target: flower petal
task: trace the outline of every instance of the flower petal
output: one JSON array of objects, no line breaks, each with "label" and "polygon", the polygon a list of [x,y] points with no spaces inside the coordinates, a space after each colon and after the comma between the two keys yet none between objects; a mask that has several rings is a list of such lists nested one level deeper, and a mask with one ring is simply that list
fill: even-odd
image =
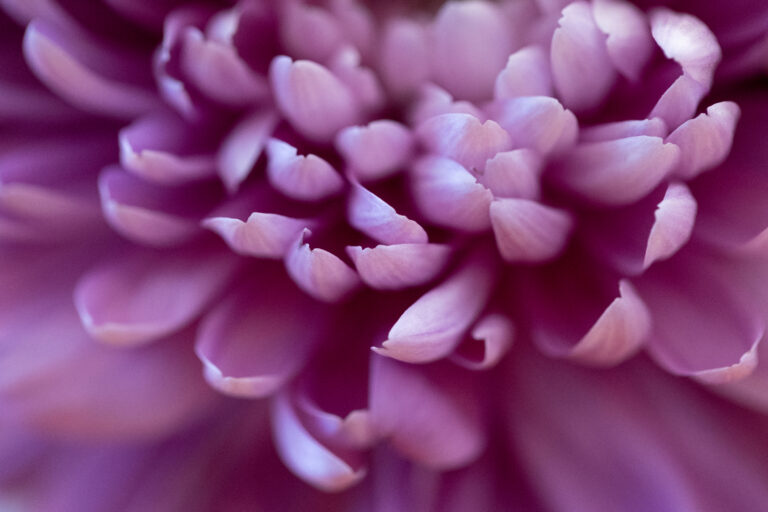
[{"label": "flower petal", "polygon": [[283,215],[269,213],[253,212],[245,222],[235,218],[227,217],[209,217],[203,221],[203,226],[219,234],[233,251],[242,255],[262,258],[281,259],[285,256],[298,235],[305,229],[313,227],[315,223],[311,220],[288,217]]},{"label": "flower petal", "polygon": [[497,245],[502,257],[508,262],[540,262],[553,259],[563,251],[573,226],[573,220],[567,212],[526,199],[495,199],[490,206],[490,217]]},{"label": "flower petal", "polygon": [[606,43],[608,54],[613,64],[621,74],[633,81],[638,79],[642,70],[649,60],[654,49],[648,24],[642,11],[628,2],[598,1],[593,4],[593,13],[595,21],[600,30],[608,36]]},{"label": "flower petal", "polygon": [[361,127],[350,127],[341,131],[336,138],[336,148],[343,156],[351,173],[361,181],[377,180],[391,175],[401,169],[409,160],[411,156],[413,143],[410,131],[403,125],[394,121],[386,120],[380,120]]},{"label": "flower petal", "polygon": [[504,315],[497,313],[491,313],[484,316],[472,327],[470,339],[464,341],[450,357],[451,361],[470,370],[486,370],[496,366],[509,349],[513,342],[515,334],[515,327],[511,320]]},{"label": "flower petal", "polygon": [[439,244],[423,243],[413,244],[379,245],[373,248],[347,247],[347,253],[353,261],[360,277],[367,285],[377,289],[399,289],[426,284],[442,272],[449,260],[452,250],[450,246]]},{"label": "flower petal", "polygon": [[348,218],[350,225],[383,244],[412,244],[425,243],[429,240],[427,234],[418,223],[396,212],[393,207],[359,184],[352,181],[352,190],[349,198],[348,211]]},{"label": "flower petal", "polygon": [[681,183],[673,183],[668,186],[664,197],[654,213],[655,220],[648,237],[642,268],[646,269],[656,261],[667,259],[679,251],[690,239],[696,219],[697,204],[688,187]]},{"label": "flower petal", "polygon": [[223,141],[218,154],[218,170],[223,183],[230,192],[236,191],[242,182],[246,179],[260,157],[278,121],[276,115],[269,111],[260,111],[246,116],[236,125]]},{"label": "flower petal", "polygon": [[386,22],[379,44],[379,73],[386,87],[396,96],[401,96],[413,93],[418,90],[420,86],[426,82],[430,72],[429,67],[430,58],[429,53],[427,32],[424,26],[418,22],[410,19],[394,18]]},{"label": "flower petal", "polygon": [[498,153],[491,159],[487,161],[483,174],[477,180],[491,190],[495,197],[508,197],[526,199],[538,199],[540,192],[540,185],[539,180],[544,161],[535,151],[528,149],[520,149]]},{"label": "flower petal", "polygon": [[305,156],[297,154],[297,149],[289,144],[277,139],[270,139],[267,144],[268,163],[267,168],[267,176],[272,186],[287,196],[296,199],[306,201],[319,201],[339,193],[344,188],[344,182],[342,178],[330,164],[318,156],[311,154]]},{"label": "flower petal", "polygon": [[565,109],[555,98],[537,96],[508,99],[502,101],[494,107],[494,117],[502,128],[507,131],[511,139],[512,148],[530,148],[544,155],[555,152],[560,152],[570,147],[576,140],[578,133],[578,123],[573,113]]},{"label": "flower petal", "polygon": [[549,57],[540,46],[528,46],[513,53],[509,56],[506,66],[496,79],[494,93],[495,100],[513,98],[523,96],[553,96],[551,71],[549,65]]}]

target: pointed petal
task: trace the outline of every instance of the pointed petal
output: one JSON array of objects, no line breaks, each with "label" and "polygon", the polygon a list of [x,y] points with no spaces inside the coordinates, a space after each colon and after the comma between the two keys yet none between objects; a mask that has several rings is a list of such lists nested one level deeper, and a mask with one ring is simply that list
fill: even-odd
[{"label": "pointed petal", "polygon": [[550,260],[556,257],[564,250],[573,227],[573,218],[565,211],[543,205],[535,201],[524,199],[497,199],[490,204],[490,217],[498,249],[504,259],[509,263],[528,262],[540,262]]},{"label": "pointed petal", "polygon": [[348,247],[347,252],[354,263],[360,278],[368,285],[377,289],[399,289],[426,284],[437,276],[446,267],[452,252],[451,246],[427,243],[417,243],[415,244],[380,245],[373,248]]},{"label": "pointed petal", "polygon": [[654,213],[655,220],[648,237],[642,268],[646,269],[656,261],[667,259],[679,251],[690,239],[696,219],[697,203],[687,186],[681,183],[672,183],[668,187],[664,197]]},{"label": "pointed petal", "polygon": [[281,259],[285,256],[298,235],[305,229],[313,227],[315,223],[311,220],[295,218],[269,213],[253,212],[245,222],[235,218],[227,217],[210,217],[204,220],[202,225],[220,235],[231,249],[238,254],[262,258]]},{"label": "pointed petal", "polygon": [[460,164],[448,158],[436,157],[425,157],[415,162],[411,175],[411,189],[416,199],[417,206],[424,217],[433,224],[473,232],[481,232],[490,228],[490,218],[488,210],[494,194],[476,181],[475,177]]},{"label": "pointed petal", "polygon": [[484,307],[493,288],[495,273],[494,265],[487,259],[475,256],[450,277],[421,297],[405,311],[391,329],[381,348],[374,349],[380,354],[411,363],[423,363],[437,360],[451,353],[462,339],[465,333]]},{"label": "pointed petal", "polygon": [[515,327],[511,320],[504,315],[497,313],[490,313],[480,318],[472,329],[470,339],[464,341],[450,357],[451,361],[470,370],[486,370],[496,366],[507,352],[512,344],[515,336]]},{"label": "pointed petal", "polygon": [[357,183],[353,182],[348,207],[348,218],[350,225],[383,244],[414,244],[425,243],[429,240],[427,234],[418,223],[396,212],[390,205],[374,194]]},{"label": "pointed petal", "polygon": [[394,121],[386,120],[380,120],[361,127],[356,126],[347,128],[341,131],[336,138],[336,148],[343,156],[351,173],[361,181],[375,180],[387,177],[400,170],[410,159],[412,151],[413,141],[410,131],[403,125]]},{"label": "pointed petal", "polygon": [[356,272],[338,257],[331,253],[322,249],[311,249],[308,243],[303,240],[312,233],[305,228],[299,235],[285,257],[285,265],[288,273],[300,288],[310,295],[318,300],[326,302],[337,302],[341,301],[353,293],[360,286],[360,280]]},{"label": "pointed petal", "polygon": [[267,176],[272,186],[287,196],[296,199],[306,201],[319,201],[339,193],[344,188],[344,182],[342,178],[330,164],[318,156],[311,154],[305,156],[297,154],[297,149],[289,144],[277,139],[270,139],[267,144],[268,163],[267,168]]},{"label": "pointed petal", "polygon": [[270,111],[252,113],[240,121],[224,139],[218,154],[218,171],[223,183],[230,192],[236,191],[241,183],[246,179],[260,157],[278,121],[277,116]]},{"label": "pointed petal", "polygon": [[496,100],[512,98],[523,96],[553,96],[552,80],[548,56],[542,48],[534,45],[523,48],[511,54],[504,69],[498,76],[495,83],[494,96]]},{"label": "pointed petal", "polygon": [[502,128],[507,131],[511,139],[513,148],[530,148],[543,155],[555,152],[559,152],[571,146],[576,140],[578,133],[578,124],[576,118],[572,112],[566,109],[554,98],[535,96],[533,97],[522,97],[504,100],[496,108],[494,117]]},{"label": "pointed petal", "polygon": [[110,344],[123,345],[132,345],[150,342],[181,329],[197,317],[206,305],[220,293],[231,277],[236,267],[236,260],[225,254],[198,254],[191,258],[184,254],[146,254],[137,252],[125,258],[108,263],[90,270],[80,279],[75,290],[75,305],[85,328],[93,337]]},{"label": "pointed petal", "polygon": [[620,205],[634,202],[648,193],[675,168],[679,161],[680,151],[674,144],[665,144],[659,137],[637,136],[617,140],[585,144],[576,147],[559,166],[556,178],[564,187],[593,202],[608,205]]}]

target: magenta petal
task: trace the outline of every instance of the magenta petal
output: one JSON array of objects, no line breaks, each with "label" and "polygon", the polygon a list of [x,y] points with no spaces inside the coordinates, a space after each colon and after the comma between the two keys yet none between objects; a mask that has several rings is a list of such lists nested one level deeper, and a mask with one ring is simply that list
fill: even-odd
[{"label": "magenta petal", "polygon": [[494,93],[495,100],[512,98],[523,96],[553,96],[552,80],[548,56],[540,46],[529,46],[515,52],[509,56],[506,66],[496,79]]},{"label": "magenta petal", "polygon": [[585,2],[575,2],[563,9],[559,24],[552,37],[551,54],[552,72],[555,88],[564,105],[568,108],[579,111],[588,111],[598,106],[608,93],[616,78],[616,73],[606,48],[606,36],[599,29],[593,17],[591,5]]},{"label": "magenta petal", "polygon": [[424,26],[416,21],[396,18],[386,22],[381,38],[379,52],[379,72],[386,87],[394,94],[400,96],[414,93],[420,86],[426,82],[430,72],[429,67],[430,58],[429,53],[427,32]]},{"label": "magenta petal", "polygon": [[478,457],[485,446],[485,430],[480,419],[478,404],[469,391],[467,376],[454,366],[450,371],[440,372],[446,368],[415,367],[373,355],[370,390],[370,408],[374,427],[380,435],[389,438],[390,443],[400,452],[410,459],[432,468],[446,470],[464,466]]},{"label": "magenta petal", "polygon": [[453,114],[468,114],[479,119],[486,117],[480,109],[472,103],[467,101],[454,101],[454,98],[446,91],[430,83],[423,86],[420,91],[419,98],[414,101],[414,105],[410,108],[409,115],[410,125],[417,126],[436,116],[452,113]]},{"label": "magenta petal", "polygon": [[593,4],[593,13],[595,21],[600,30],[608,36],[606,43],[608,54],[613,64],[620,73],[631,80],[636,80],[652,55],[653,45],[650,30],[644,13],[638,8],[627,2],[605,1],[598,1]]},{"label": "magenta petal", "polygon": [[90,69],[79,60],[75,50],[67,47],[66,40],[69,35],[60,34],[54,27],[43,22],[35,21],[28,26],[24,39],[24,53],[29,65],[38,77],[43,82],[60,96],[76,106],[92,112],[123,118],[134,118],[157,108],[157,101],[150,91],[131,85],[107,78]]},{"label": "magenta petal", "polygon": [[745,303],[749,299],[741,296],[736,283],[725,282],[727,275],[718,268],[700,259],[691,259],[672,265],[654,267],[635,283],[652,314],[653,330],[648,346],[649,352],[662,367],[673,374],[691,376],[708,383],[721,383],[745,377],[753,371],[757,363],[756,349],[766,330],[761,315],[756,313],[752,304]]},{"label": "magenta petal", "polygon": [[393,207],[359,184],[353,182],[348,207],[348,218],[350,225],[383,244],[412,244],[425,243],[429,240],[427,234],[418,223],[396,212]]},{"label": "magenta petal", "polygon": [[235,218],[227,217],[209,217],[203,221],[203,226],[219,234],[233,251],[241,255],[274,259],[282,259],[286,254],[298,235],[305,229],[313,227],[315,222],[308,219],[298,219],[277,214],[253,212],[245,222]]},{"label": "magenta petal", "polygon": [[335,55],[329,65],[330,70],[347,88],[355,99],[359,111],[367,113],[380,110],[385,104],[387,99],[375,73],[369,68],[362,65],[361,56],[357,49],[348,46],[343,48]]},{"label": "magenta petal", "polygon": [[735,130],[740,114],[739,106],[732,102],[721,102],[708,107],[707,113],[685,122],[667,137],[666,141],[677,145],[681,151],[681,161],[675,175],[687,180],[722,163],[730,152]]},{"label": "magenta petal", "polygon": [[647,269],[650,265],[657,261],[669,258],[680,250],[690,239],[695,223],[697,208],[697,203],[687,186],[681,183],[672,183],[668,187],[664,197],[654,213],[655,220],[648,237],[642,268]]},{"label": "magenta petal", "polygon": [[415,162],[411,175],[411,187],[421,213],[426,219],[434,224],[472,232],[481,232],[490,228],[489,207],[494,195],[482,185],[477,182],[476,178],[459,163],[447,158],[437,157],[425,157]]},{"label": "magenta petal", "polygon": [[509,197],[527,199],[538,199],[540,192],[540,176],[544,160],[535,152],[529,149],[519,149],[496,154],[492,159],[488,160],[483,174],[477,180],[491,190],[495,197]]},{"label": "magenta petal", "polygon": [[282,19],[280,25],[280,37],[284,47],[293,57],[320,62],[325,62],[343,44],[343,37],[342,28],[332,14],[323,8],[292,1],[287,3],[281,15]]},{"label": "magenta petal", "polygon": [[348,247],[347,252],[354,263],[357,271],[364,283],[376,289],[399,289],[426,284],[437,276],[446,267],[453,249],[448,245],[425,243],[415,244],[379,245],[373,248]]},{"label": "magenta petal", "polygon": [[481,171],[485,166],[486,161],[497,153],[511,149],[510,137],[502,127],[492,120],[481,123],[479,119],[469,114],[449,113],[433,117],[423,122],[417,129],[417,136],[426,149],[438,155],[447,157],[457,161],[469,170]]},{"label": "magenta petal", "polygon": [[469,327],[484,307],[492,291],[495,277],[495,269],[485,258],[474,257],[456,272],[443,282],[422,296],[405,311],[391,329],[381,348],[374,348],[379,354],[412,363],[422,363],[434,361],[450,354],[459,343]]},{"label": "magenta petal", "polygon": [[181,57],[181,66],[184,73],[205,95],[214,100],[233,107],[239,107],[253,103],[266,97],[268,93],[268,86],[265,78],[255,73],[238,55],[236,50],[231,44],[208,38],[198,28],[188,27],[184,33]]},{"label": "magenta petal", "polygon": [[349,171],[362,182],[384,178],[398,171],[407,163],[411,156],[413,143],[410,131],[403,125],[394,121],[386,120],[380,120],[361,127],[356,126],[347,128],[341,131],[336,138],[336,147],[346,161]]},{"label": "magenta petal", "polygon": [[131,345],[150,342],[174,332],[189,324],[222,290],[233,274],[237,261],[226,254],[198,254],[191,259],[179,253],[168,255],[146,254],[137,252],[125,258],[108,263],[90,270],[80,279],[75,290],[75,305],[85,328],[93,337],[105,342],[118,345]]},{"label": "magenta petal", "polygon": [[207,381],[216,389],[226,394],[249,398],[257,398],[272,394],[299,372],[315,349],[323,333],[323,310],[288,283],[271,280],[265,276],[258,285],[270,287],[268,296],[253,295],[251,288],[255,283],[242,287],[231,294],[206,315],[199,330],[195,351],[203,363]]},{"label": "magenta petal", "polygon": [[352,92],[332,73],[327,68],[310,61],[292,61],[289,57],[281,56],[274,59],[270,68],[270,79],[275,100],[280,110],[294,127],[307,137],[320,141],[331,140],[340,129],[357,123],[359,119],[358,105]]},{"label": "magenta petal", "polygon": [[472,370],[487,370],[497,365],[512,345],[515,335],[515,327],[511,320],[504,315],[497,313],[491,313],[484,316],[472,327],[470,339],[464,341],[450,357],[451,361],[465,368]]},{"label": "magenta petal", "polygon": [[311,230],[305,229],[296,239],[286,255],[284,261],[288,273],[300,288],[310,295],[318,300],[326,302],[338,302],[344,299],[354,292],[360,286],[360,279],[355,271],[337,256],[323,249],[311,249],[309,245],[303,238],[311,234]]},{"label": "magenta petal", "polygon": [[286,392],[274,397],[272,404],[272,429],[276,447],[283,462],[295,473],[303,479],[318,488],[327,492],[339,492],[359,482],[365,475],[365,470],[361,468],[355,468],[316,439],[312,437],[300,420]]},{"label": "magenta petal", "polygon": [[512,141],[512,148],[530,148],[541,154],[545,154],[562,151],[570,147],[576,140],[578,133],[578,121],[572,112],[566,109],[554,98],[539,96],[522,97],[505,100],[494,107],[495,117],[500,125],[506,130]]},{"label": "magenta petal", "polygon": [[500,8],[493,3],[482,1],[459,3],[447,3],[442,6],[435,19],[432,28],[432,69],[434,78],[437,83],[456,96],[467,100],[482,100],[491,96],[495,79],[513,48],[512,33]]},{"label": "magenta petal", "polygon": [[598,142],[626,138],[636,136],[644,135],[663,138],[667,136],[668,130],[665,122],[659,118],[653,118],[651,119],[622,121],[595,125],[581,129],[579,135],[581,142]]},{"label": "magenta petal", "polygon": [[267,144],[267,153],[268,157],[267,176],[272,186],[287,196],[296,199],[306,201],[320,201],[338,193],[344,188],[344,182],[342,178],[330,164],[318,156],[311,154],[305,156],[297,154],[297,149],[289,144],[277,139],[270,139]]},{"label": "magenta petal", "polygon": [[703,85],[686,75],[682,75],[667,89],[658,101],[648,116],[650,118],[661,118],[670,129],[675,129],[694,115],[699,103],[708,91]]},{"label": "magenta petal", "polygon": [[163,184],[174,185],[202,179],[215,175],[215,157],[209,153],[186,154],[179,142],[195,137],[184,123],[170,116],[156,115],[139,119],[120,131],[119,138],[121,165],[126,169],[144,178]]},{"label": "magenta petal", "polygon": [[247,116],[238,123],[226,137],[222,143],[218,156],[218,171],[223,183],[230,192],[236,191],[241,183],[246,179],[260,157],[278,121],[277,117],[272,111],[254,112]]},{"label": "magenta petal", "polygon": [[569,238],[573,225],[573,219],[567,212],[526,199],[497,199],[490,204],[490,215],[497,246],[503,258],[508,262],[540,262],[553,259],[563,251]]},{"label": "magenta petal", "polygon": [[636,136],[611,141],[583,144],[576,147],[560,165],[555,178],[566,188],[589,200],[606,205],[620,205],[634,202],[643,197],[659,184],[678,165],[680,154],[679,148],[673,144],[666,144],[658,137]]}]

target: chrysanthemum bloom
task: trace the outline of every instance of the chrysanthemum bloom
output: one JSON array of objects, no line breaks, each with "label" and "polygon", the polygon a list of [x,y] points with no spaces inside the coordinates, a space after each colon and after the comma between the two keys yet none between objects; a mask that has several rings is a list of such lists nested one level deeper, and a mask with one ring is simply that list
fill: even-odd
[{"label": "chrysanthemum bloom", "polygon": [[[2,20],[0,199],[0,407],[0,476],[12,501],[29,510],[697,510],[755,510],[767,503],[768,374],[759,363],[767,309],[768,148],[760,140],[768,110],[765,85],[738,82],[764,64],[767,11],[720,19],[709,6],[698,7],[724,41],[692,14],[616,0],[429,3],[243,0],[239,2],[4,0],[4,10],[24,31]],[[724,54],[723,88],[716,72]]]}]

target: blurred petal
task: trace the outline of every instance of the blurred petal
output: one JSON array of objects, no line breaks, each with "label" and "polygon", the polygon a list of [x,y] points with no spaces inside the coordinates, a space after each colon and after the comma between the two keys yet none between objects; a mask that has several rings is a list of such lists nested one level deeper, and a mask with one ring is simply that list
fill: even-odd
[{"label": "blurred petal", "polygon": [[567,212],[526,199],[495,199],[490,206],[490,216],[497,245],[502,257],[509,263],[530,262],[540,262],[553,259],[563,251],[573,226],[573,220]]},{"label": "blurred petal", "polygon": [[374,288],[381,289],[398,289],[426,284],[442,272],[449,260],[452,250],[450,246],[438,244],[424,243],[411,244],[379,245],[373,248],[348,247],[347,252],[354,263],[358,273],[363,282]]},{"label": "blurred petal", "polygon": [[219,234],[233,251],[242,255],[274,259],[282,259],[286,254],[300,232],[307,228],[311,228],[315,224],[312,220],[293,218],[277,214],[253,212],[245,222],[235,218],[227,217],[209,217],[203,221],[203,226]]},{"label": "blurred petal", "polygon": [[507,352],[512,344],[515,334],[514,324],[504,315],[497,313],[491,313],[481,317],[472,329],[470,338],[462,343],[450,357],[451,361],[465,368],[472,370],[486,370],[496,366]]},{"label": "blurred petal", "polygon": [[492,191],[495,197],[506,197],[537,200],[540,192],[540,175],[545,161],[534,151],[527,149],[516,150],[498,153],[491,159],[487,161],[485,169],[478,181]]},{"label": "blurred petal", "polygon": [[361,127],[350,127],[341,131],[336,138],[336,147],[345,159],[351,173],[362,182],[387,177],[401,169],[410,159],[413,145],[412,137],[408,129],[400,123],[388,120],[380,120]]},{"label": "blurred petal", "polygon": [[230,192],[236,191],[242,182],[246,179],[260,157],[277,123],[277,119],[274,113],[268,111],[264,112],[256,112],[247,116],[238,123],[223,141],[218,156],[218,170],[223,183]]},{"label": "blurred petal", "polygon": [[515,52],[509,56],[506,66],[496,79],[494,93],[494,98],[498,100],[523,96],[552,96],[552,80],[548,56],[540,46],[529,46]]}]

